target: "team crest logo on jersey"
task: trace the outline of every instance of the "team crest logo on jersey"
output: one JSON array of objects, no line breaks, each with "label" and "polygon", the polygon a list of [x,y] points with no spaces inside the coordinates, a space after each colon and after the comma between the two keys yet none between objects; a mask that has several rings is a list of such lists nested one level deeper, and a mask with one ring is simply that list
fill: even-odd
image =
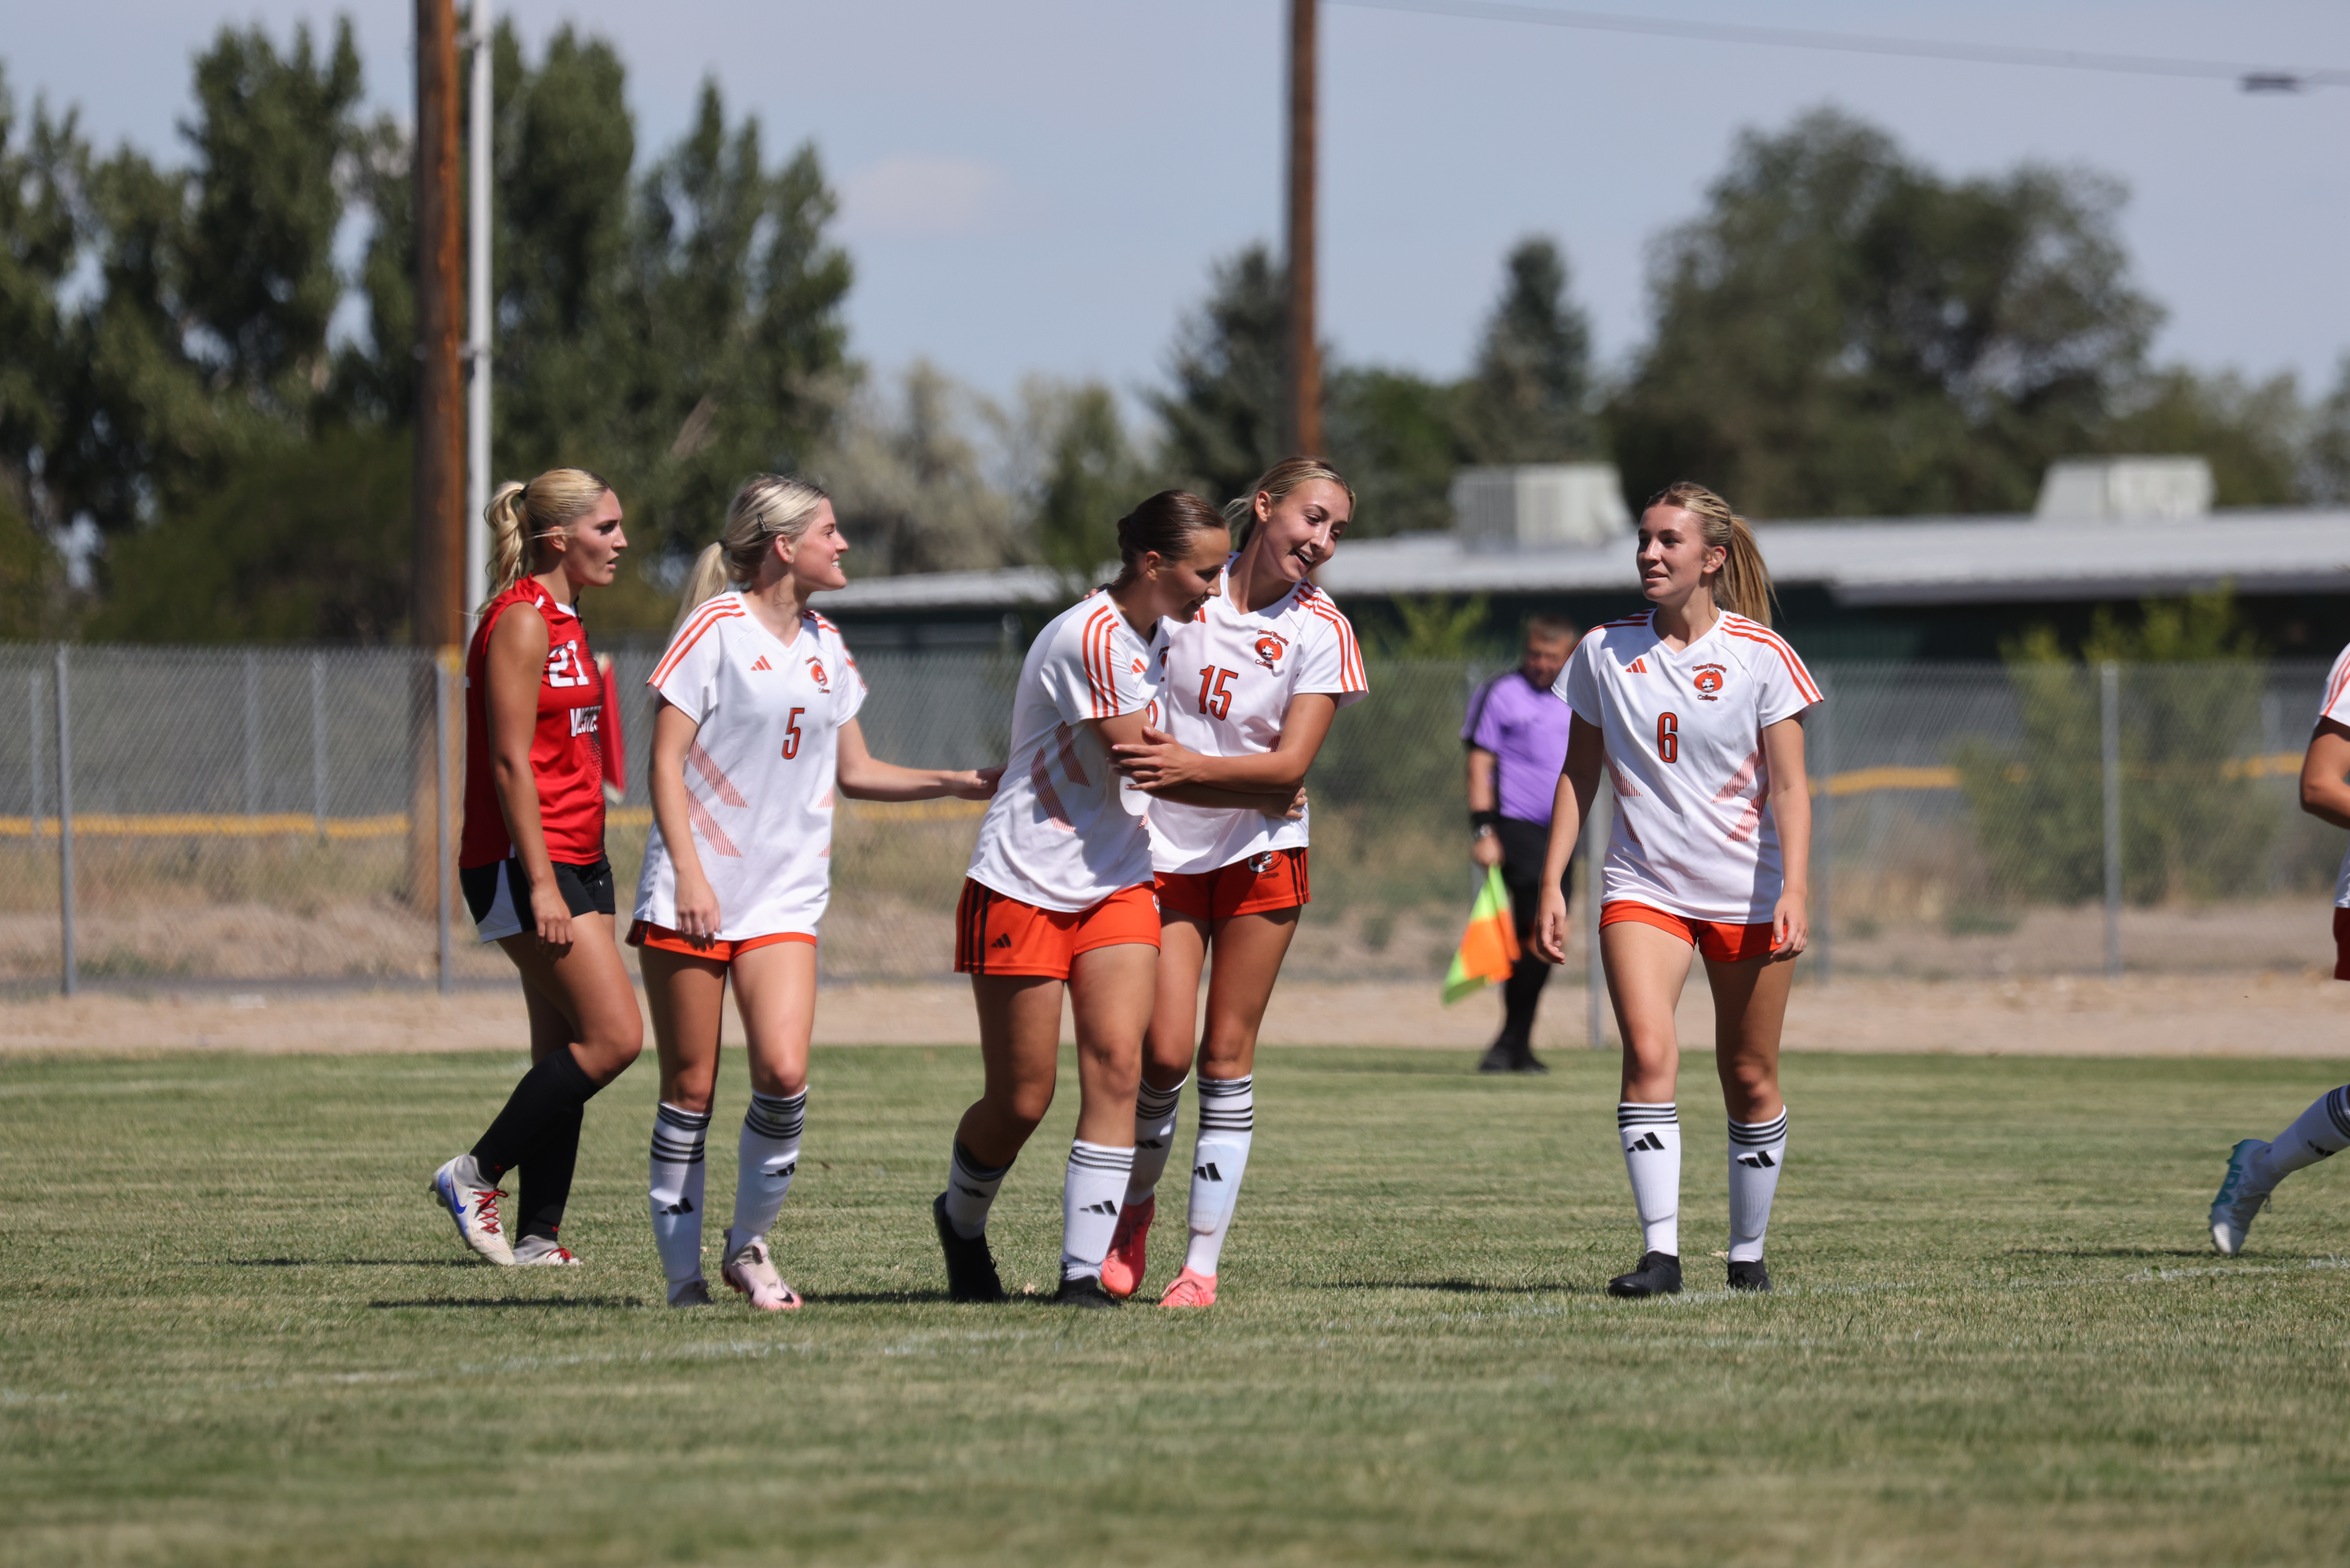
[{"label": "team crest logo on jersey", "polygon": [[1264,852],[1248,858],[1246,865],[1252,875],[1261,877],[1269,873],[1277,863],[1278,857],[1275,852]]},{"label": "team crest logo on jersey", "polygon": [[1287,640],[1276,633],[1266,632],[1255,640],[1254,649],[1258,662],[1269,671],[1277,671],[1279,659],[1287,652]]},{"label": "team crest logo on jersey", "polygon": [[829,692],[829,681],[827,673],[819,659],[812,656],[805,661],[819,690]]},{"label": "team crest logo on jersey", "polygon": [[1698,667],[1692,678],[1692,683],[1703,701],[1717,701],[1725,680],[1725,667],[1718,664],[1707,664]]}]

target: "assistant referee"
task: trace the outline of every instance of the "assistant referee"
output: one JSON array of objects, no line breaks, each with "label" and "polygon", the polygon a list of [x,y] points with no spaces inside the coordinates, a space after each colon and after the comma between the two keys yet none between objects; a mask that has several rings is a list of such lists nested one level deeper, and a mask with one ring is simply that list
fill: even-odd
[{"label": "assistant referee", "polygon": [[1537,1003],[1551,969],[1534,955],[1531,941],[1555,792],[1566,754],[1572,710],[1552,689],[1578,641],[1578,629],[1563,619],[1539,614],[1527,621],[1520,665],[1483,683],[1472,696],[1462,734],[1467,751],[1467,791],[1473,835],[1471,856],[1480,868],[1499,866],[1510,897],[1521,954],[1504,988],[1505,1018],[1502,1029],[1478,1065],[1482,1072],[1546,1072],[1530,1050]]}]

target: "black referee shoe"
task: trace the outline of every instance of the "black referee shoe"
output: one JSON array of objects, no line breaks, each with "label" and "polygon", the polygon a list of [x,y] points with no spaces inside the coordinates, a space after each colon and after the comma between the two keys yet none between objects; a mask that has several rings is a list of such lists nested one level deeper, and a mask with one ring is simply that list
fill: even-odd
[{"label": "black referee shoe", "polygon": [[1608,1286],[1609,1295],[1626,1298],[1640,1298],[1681,1293],[1682,1273],[1678,1256],[1653,1251],[1643,1255],[1636,1270],[1610,1279]]},{"label": "black referee shoe", "polygon": [[1733,1291],[1767,1293],[1772,1290],[1772,1284],[1762,1259],[1746,1261],[1730,1261],[1727,1270],[1727,1287]]},{"label": "black referee shoe", "polygon": [[1097,1275],[1062,1279],[1054,1299],[1058,1304],[1090,1310],[1117,1309],[1121,1304],[1119,1299],[1109,1294]]},{"label": "black referee shoe", "polygon": [[1000,1303],[1006,1299],[984,1232],[977,1237],[966,1239],[957,1234],[946,1212],[947,1195],[943,1192],[934,1200],[933,1213],[947,1271],[949,1300],[960,1302]]}]

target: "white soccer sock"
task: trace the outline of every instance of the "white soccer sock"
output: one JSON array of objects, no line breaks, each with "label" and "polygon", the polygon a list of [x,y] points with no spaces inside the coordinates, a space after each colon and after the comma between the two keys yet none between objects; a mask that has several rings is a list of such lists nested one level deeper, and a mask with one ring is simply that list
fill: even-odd
[{"label": "white soccer sock", "polygon": [[1681,1169],[1681,1135],[1675,1102],[1652,1104],[1620,1101],[1617,1110],[1620,1140],[1643,1234],[1643,1256],[1651,1251],[1679,1257],[1677,1217]]},{"label": "white soccer sock", "polygon": [[674,1286],[700,1277],[706,1134],[711,1118],[709,1113],[692,1113],[663,1101],[658,1105],[649,1158],[649,1193],[652,1229],[666,1280]]},{"label": "white soccer sock", "polygon": [[753,1237],[767,1235],[790,1189],[799,1156],[806,1100],[806,1090],[792,1096],[770,1096],[754,1092],[743,1123],[738,1146],[738,1186],[735,1200],[732,1241],[738,1248]]},{"label": "white soccer sock", "polygon": [[1770,1213],[1785,1155],[1787,1116],[1784,1107],[1774,1120],[1757,1123],[1728,1122],[1728,1182],[1730,1228],[1729,1261],[1761,1261]]},{"label": "white soccer sock", "polygon": [[946,1215],[957,1235],[966,1240],[976,1238],[985,1232],[990,1207],[1011,1166],[989,1167],[982,1164],[957,1140],[953,1146],[946,1188]]},{"label": "white soccer sock", "polygon": [[1221,1249],[1232,1221],[1253,1138],[1253,1076],[1224,1080],[1201,1078],[1199,1083],[1200,1117],[1189,1199],[1188,1223],[1190,1234],[1185,1268],[1213,1279],[1219,1266]]},{"label": "white soccer sock", "polygon": [[1171,1087],[1162,1090],[1144,1082],[1138,1087],[1136,1113],[1136,1140],[1132,1172],[1125,1196],[1126,1207],[1151,1200],[1171,1155],[1183,1080]]},{"label": "white soccer sock", "polygon": [[2269,1192],[2285,1176],[2350,1147],[2350,1084],[2328,1092],[2312,1104],[2252,1162],[2253,1183],[2248,1189],[2248,1194]]},{"label": "white soccer sock", "polygon": [[1061,1269],[1063,1281],[1098,1276],[1114,1232],[1121,1201],[1131,1174],[1134,1150],[1075,1140],[1072,1145],[1064,1182],[1064,1239]]}]

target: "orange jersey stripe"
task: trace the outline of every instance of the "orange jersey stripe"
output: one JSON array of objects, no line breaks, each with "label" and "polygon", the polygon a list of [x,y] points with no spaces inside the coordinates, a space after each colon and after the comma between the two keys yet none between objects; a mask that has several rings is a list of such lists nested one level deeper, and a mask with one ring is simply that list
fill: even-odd
[{"label": "orange jersey stripe", "polygon": [[1725,627],[1726,634],[1770,648],[1780,656],[1784,666],[1807,702],[1816,703],[1824,700],[1792,647],[1775,634],[1756,626],[1751,631],[1745,626],[1731,625]]},{"label": "orange jersey stripe", "polygon": [[745,612],[736,604],[718,604],[705,611],[697,612],[697,616],[672,644],[648,680],[648,684],[657,688],[672,671],[677,663],[713,625],[724,619],[742,616]]},{"label": "orange jersey stripe", "polygon": [[1085,626],[1083,647],[1090,694],[1094,709],[1093,718],[1116,716],[1118,699],[1115,673],[1112,667],[1114,640],[1114,612],[1097,610]]},{"label": "orange jersey stripe", "polygon": [[1325,620],[1338,634],[1341,656],[1343,689],[1347,691],[1367,691],[1367,676],[1359,650],[1359,645],[1346,618],[1333,608],[1325,605],[1316,604],[1308,606],[1312,613]]}]

